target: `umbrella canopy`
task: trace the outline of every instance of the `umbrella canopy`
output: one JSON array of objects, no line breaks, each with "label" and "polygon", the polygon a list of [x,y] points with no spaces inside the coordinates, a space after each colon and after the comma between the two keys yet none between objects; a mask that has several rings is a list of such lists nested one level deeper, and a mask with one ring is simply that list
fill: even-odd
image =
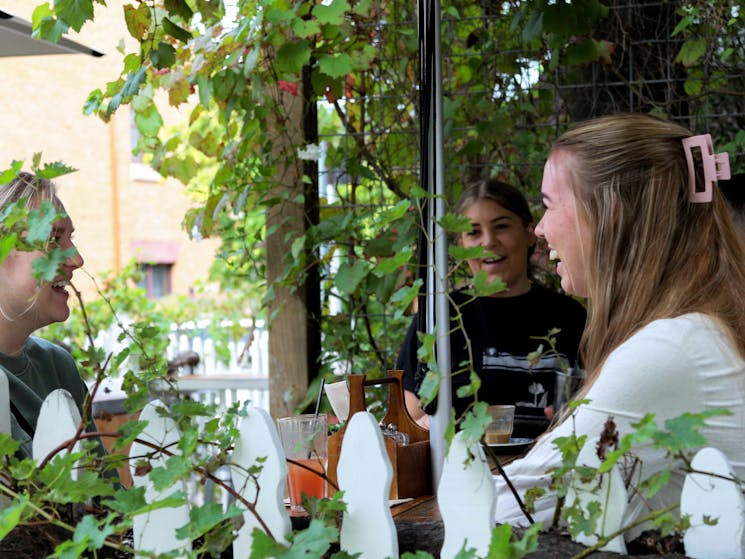
[{"label": "umbrella canopy", "polygon": [[84,53],[98,58],[104,54],[79,43],[63,37],[58,43],[54,43],[32,37],[32,24],[27,21],[0,10],[0,57],[5,57]]}]

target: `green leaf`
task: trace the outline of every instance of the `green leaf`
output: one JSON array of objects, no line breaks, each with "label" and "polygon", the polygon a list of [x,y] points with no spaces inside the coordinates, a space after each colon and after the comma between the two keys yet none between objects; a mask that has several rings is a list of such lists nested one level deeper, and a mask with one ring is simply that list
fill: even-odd
[{"label": "green leaf", "polygon": [[164,18],[162,22],[164,31],[169,35],[174,38],[181,42],[186,43],[192,38],[192,34],[185,29],[179,26],[167,18]]},{"label": "green leaf", "polygon": [[543,12],[536,11],[531,13],[522,32],[522,37],[525,42],[529,42],[534,40],[540,38],[543,32]]},{"label": "green leaf", "polygon": [[86,515],[76,524],[73,539],[74,542],[84,543],[86,548],[91,549],[100,549],[108,536],[113,534],[114,530],[112,526],[108,524],[104,526],[103,530],[99,529],[98,523],[93,515]]},{"label": "green leaf", "polygon": [[479,259],[493,254],[485,248],[481,246],[471,247],[465,247],[458,245],[452,245],[448,246],[448,254],[455,259],[461,261],[473,259]]},{"label": "green leaf", "polygon": [[17,239],[17,234],[14,232],[0,237],[0,263],[2,263],[13,248],[15,248]]},{"label": "green leaf", "polygon": [[480,270],[472,279],[472,286],[474,293],[478,296],[490,296],[507,290],[507,286],[501,278],[497,278],[493,281],[490,280],[484,270]]},{"label": "green leaf", "polygon": [[288,553],[283,556],[287,559],[303,559],[309,557],[322,557],[328,550],[332,542],[336,541],[338,537],[338,530],[331,526],[327,526],[322,522],[317,519],[312,519],[309,526],[304,530],[297,532],[292,532],[289,536],[291,543],[291,548]]},{"label": "green leaf", "polygon": [[85,22],[93,19],[94,13],[92,0],[54,0],[55,11],[59,18],[76,31],[79,32]]},{"label": "green leaf", "polygon": [[471,220],[466,216],[447,213],[438,222],[441,227],[450,233],[457,233],[470,232],[472,229]]},{"label": "green leaf", "polygon": [[679,62],[688,67],[697,63],[707,52],[707,44],[705,39],[702,38],[688,39],[682,46],[680,51],[676,57],[674,62]]},{"label": "green leaf", "polygon": [[164,6],[167,11],[173,15],[176,15],[180,17],[185,21],[190,21],[193,15],[193,11],[185,0],[165,0]]},{"label": "green leaf", "polygon": [[21,495],[18,500],[7,506],[5,504],[0,510],[0,540],[2,540],[11,530],[17,526],[26,507],[29,501],[27,496]]},{"label": "green leaf", "polygon": [[303,39],[295,42],[289,42],[284,44],[278,49],[277,56],[277,64],[280,70],[292,74],[299,74],[304,66],[309,63],[310,59],[311,51],[308,41]]},{"label": "green leaf", "polygon": [[4,185],[9,183],[16,178],[18,174],[22,171],[23,162],[14,160],[11,164],[10,168],[5,170],[0,173],[0,185]]},{"label": "green leaf", "polygon": [[135,123],[139,131],[143,136],[150,137],[156,137],[163,124],[162,118],[155,105],[150,104],[145,111],[135,112]]},{"label": "green leaf", "polygon": [[234,506],[230,506],[227,512],[223,512],[221,504],[215,503],[207,503],[200,507],[192,507],[189,511],[190,522],[175,531],[178,539],[193,539],[204,534],[216,526],[224,520],[235,516],[239,516],[243,513]]},{"label": "green leaf", "polygon": [[137,8],[128,3],[124,7],[124,15],[127,28],[131,36],[138,41],[142,41],[147,35],[152,24],[150,9],[146,3],[140,3]]},{"label": "green leaf", "polygon": [[407,247],[391,257],[381,260],[373,270],[376,275],[381,276],[389,274],[408,264],[413,254],[413,248]]},{"label": "green leaf", "polygon": [[53,223],[60,217],[51,202],[47,200],[43,202],[38,210],[31,211],[28,218],[28,224],[27,233],[25,239],[29,244],[40,243],[45,243],[49,240],[53,225]]},{"label": "green leaf", "polygon": [[59,160],[58,162],[47,163],[40,169],[35,172],[35,177],[45,179],[52,180],[61,176],[72,173],[77,171],[77,169],[68,166]]},{"label": "green leaf", "polygon": [[145,488],[133,486],[125,491],[117,491],[112,498],[105,501],[106,505],[116,512],[124,514],[128,516],[133,516],[140,511],[147,507],[147,503],[145,499]]},{"label": "green leaf", "polygon": [[681,19],[681,20],[676,26],[671,35],[671,37],[675,37],[677,35],[685,29],[694,22],[693,16],[687,15]]},{"label": "green leaf", "polygon": [[291,22],[291,26],[292,30],[298,37],[305,38],[320,34],[321,29],[317,20],[303,20],[295,17]]},{"label": "green leaf", "polygon": [[301,235],[293,241],[291,248],[291,255],[294,260],[299,260],[305,247],[306,239],[306,235]]},{"label": "green leaf", "polygon": [[210,79],[206,76],[200,73],[197,77],[198,92],[199,96],[200,104],[205,107],[209,107],[210,101],[212,97],[212,83]]},{"label": "green leaf", "polygon": [[687,95],[694,96],[698,96],[702,92],[703,88],[703,80],[696,78],[688,78],[684,83],[684,89]]},{"label": "green leaf", "polygon": [[411,286],[405,286],[396,291],[391,297],[391,302],[401,306],[403,308],[408,307],[417,295],[422,284],[423,283],[421,279],[417,279]]},{"label": "green leaf", "polygon": [[488,405],[484,402],[477,402],[464,417],[460,424],[461,429],[468,441],[479,441],[483,436],[485,428],[491,421],[491,417],[487,411]]},{"label": "green leaf", "polygon": [[360,283],[368,273],[368,263],[362,260],[355,260],[353,264],[344,261],[340,266],[335,279],[335,284],[340,291],[345,294],[350,294],[354,292]]},{"label": "green leaf", "polygon": [[352,72],[353,66],[351,57],[345,53],[332,54],[334,55],[324,54],[318,56],[319,71],[333,78],[338,78],[346,75]]},{"label": "green leaf", "polygon": [[95,113],[100,108],[104,98],[103,92],[99,88],[89,93],[84,104],[83,110],[83,114],[87,116]]},{"label": "green leaf", "polygon": [[154,66],[159,69],[163,69],[171,67],[175,62],[175,50],[173,46],[165,42],[162,41],[158,43],[157,50],[150,51],[150,58]]},{"label": "green leaf", "polygon": [[407,200],[401,200],[394,206],[381,213],[379,217],[378,226],[381,226],[389,224],[403,217],[407,212],[411,206],[411,202]]},{"label": "green leaf", "polygon": [[326,5],[322,4],[316,4],[312,11],[313,14],[321,24],[332,25],[341,25],[344,20],[344,16],[345,12],[350,11],[351,8],[347,0],[333,0],[330,4]]}]

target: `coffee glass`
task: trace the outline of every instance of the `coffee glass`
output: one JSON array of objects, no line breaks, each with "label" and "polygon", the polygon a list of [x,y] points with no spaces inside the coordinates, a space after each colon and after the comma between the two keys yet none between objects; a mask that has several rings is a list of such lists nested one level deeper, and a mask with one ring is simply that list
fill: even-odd
[{"label": "coffee glass", "polygon": [[491,417],[491,422],[486,426],[484,436],[484,442],[487,444],[505,444],[510,442],[514,424],[515,405],[492,405],[488,407],[488,412]]}]

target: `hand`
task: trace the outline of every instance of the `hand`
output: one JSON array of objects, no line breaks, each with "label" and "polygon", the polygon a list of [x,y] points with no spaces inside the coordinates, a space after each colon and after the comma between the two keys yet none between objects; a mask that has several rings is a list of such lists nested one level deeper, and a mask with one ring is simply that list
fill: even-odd
[{"label": "hand", "polygon": [[418,425],[423,428],[429,430],[430,428],[430,416],[426,414],[425,414],[415,420]]}]

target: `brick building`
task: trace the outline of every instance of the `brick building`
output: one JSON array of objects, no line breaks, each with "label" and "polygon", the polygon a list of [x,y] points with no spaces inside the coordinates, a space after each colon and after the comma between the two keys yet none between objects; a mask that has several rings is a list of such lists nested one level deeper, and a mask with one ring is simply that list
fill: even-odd
[{"label": "brick building", "polygon": [[[121,40],[129,41],[119,0],[109,0],[107,8],[96,5],[96,20],[84,28],[80,34],[70,33],[68,37],[106,54],[99,58],[82,54],[11,57],[0,57],[0,81],[2,104],[0,112],[0,169],[8,168],[12,160],[23,160],[29,166],[34,152],[42,152],[43,162],[61,161],[79,170],[57,180],[63,201],[76,226],[75,240],[86,262],[85,269],[94,277],[105,271],[118,270],[132,259],[137,259],[147,270],[148,286],[154,296],[167,292],[186,294],[198,279],[205,278],[216,247],[216,241],[195,241],[181,228],[185,210],[196,204],[178,181],[161,179],[155,172],[136,161],[131,152],[133,127],[128,107],[121,107],[108,124],[82,112],[87,94],[118,78],[122,56],[116,49]],[[1,10],[30,21],[33,7],[39,2],[24,0],[0,0]],[[75,284],[88,295],[93,289],[92,283],[79,273]],[[179,113],[164,114],[165,121],[176,122]]]}]

